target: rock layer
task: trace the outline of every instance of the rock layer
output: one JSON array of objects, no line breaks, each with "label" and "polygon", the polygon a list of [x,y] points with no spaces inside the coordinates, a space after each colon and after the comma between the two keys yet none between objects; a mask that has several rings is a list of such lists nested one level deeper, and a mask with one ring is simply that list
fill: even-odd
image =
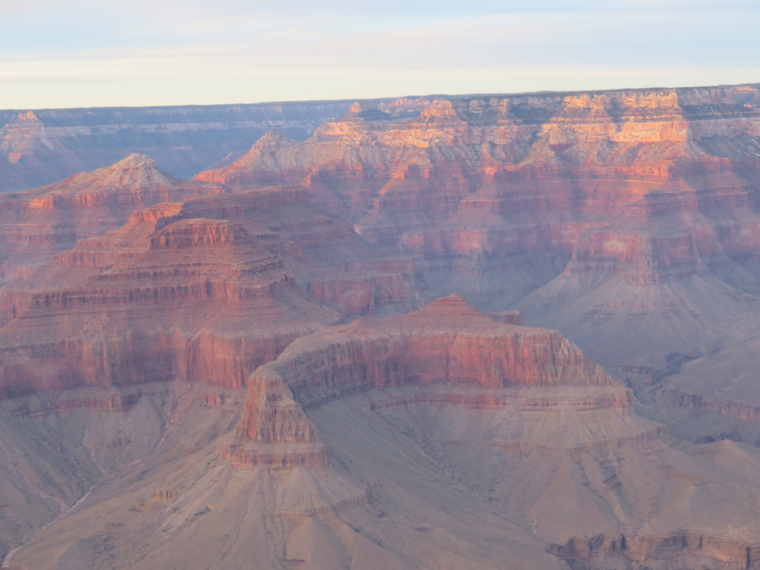
[{"label": "rock layer", "polygon": [[219,185],[177,180],[158,170],[155,161],[144,155],[132,154],[112,166],[75,175],[52,185],[24,192],[2,196],[0,200],[5,214],[0,227],[0,275],[6,282],[27,277],[31,271],[50,259],[54,254],[72,247],[78,239],[96,236],[119,227],[126,223],[132,212],[161,202],[175,201],[197,196],[225,193],[230,191]]},{"label": "rock layer", "polygon": [[293,273],[277,254],[262,248],[242,225],[225,220],[181,217],[182,204],[167,204],[133,214],[129,223],[121,229],[78,242],[77,247],[59,255],[25,283],[27,304],[14,309],[18,316],[0,330],[1,376],[4,396],[86,386],[124,386],[170,379],[201,380],[224,387],[240,387],[253,368],[275,357],[293,339],[339,319],[336,312],[312,302],[296,288]]},{"label": "rock layer", "polygon": [[325,477],[346,469],[362,470],[361,449],[380,454],[400,436],[414,441],[419,452],[445,465],[457,477],[548,541],[547,550],[576,568],[673,568],[693,564],[716,569],[726,562],[739,568],[746,562],[744,553],[758,547],[751,528],[756,528],[756,480],[760,462],[758,452],[727,442],[700,447],[676,443],[665,435],[664,426],[642,418],[633,411],[631,394],[556,332],[499,323],[472,308],[459,296],[450,296],[408,315],[383,319],[363,319],[352,324],[327,329],[294,342],[278,359],[256,370],[249,379],[243,419],[238,428],[238,438],[225,452],[237,467],[286,471],[297,468],[322,471]]},{"label": "rock layer", "polygon": [[[319,444],[319,438],[303,411],[350,393],[378,388],[442,383],[475,385],[484,388],[531,387],[539,388],[578,386],[597,389],[607,388],[607,398],[601,398],[608,408],[627,412],[630,407],[630,396],[596,365],[586,359],[579,350],[556,332],[498,323],[474,309],[460,296],[454,295],[434,302],[424,309],[403,316],[377,320],[362,320],[296,341],[279,359],[260,368],[248,381],[248,394],[239,433],[244,438],[260,444]],[[544,407],[552,405],[550,394],[544,402],[534,397],[528,406]],[[499,396],[495,395],[491,404],[499,406]],[[486,393],[484,405],[490,400]]]},{"label": "rock layer", "polygon": [[[414,118],[399,121],[361,105],[316,130],[313,137],[301,143],[272,132],[258,141],[248,154],[226,167],[199,174],[196,178],[246,189],[270,182],[299,182],[312,190],[316,204],[354,222],[358,232],[371,241],[395,245],[415,255],[432,287],[431,296],[458,291],[487,309],[503,309],[517,303],[533,323],[558,328],[615,371],[648,365],[661,370],[669,353],[698,355],[726,345],[754,329],[758,315],[754,300],[760,292],[755,254],[760,244],[760,219],[756,210],[760,165],[760,111],[757,85],[713,88],[659,89],[563,94],[436,98]],[[607,348],[593,341],[601,329]]]}]

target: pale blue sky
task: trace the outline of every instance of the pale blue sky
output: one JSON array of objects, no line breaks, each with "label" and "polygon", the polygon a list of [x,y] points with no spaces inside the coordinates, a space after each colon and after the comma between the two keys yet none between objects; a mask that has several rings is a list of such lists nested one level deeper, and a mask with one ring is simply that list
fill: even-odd
[{"label": "pale blue sky", "polygon": [[347,99],[439,93],[449,94],[594,89],[760,82],[760,3],[755,0],[690,1],[686,0],[505,0],[378,0],[373,2],[293,0],[0,0],[0,108],[19,108],[236,103],[285,100]]}]

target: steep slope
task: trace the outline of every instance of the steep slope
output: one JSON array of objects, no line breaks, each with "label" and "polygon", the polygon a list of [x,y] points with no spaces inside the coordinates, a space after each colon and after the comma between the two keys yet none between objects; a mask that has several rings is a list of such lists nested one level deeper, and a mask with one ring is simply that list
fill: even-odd
[{"label": "steep slope", "polygon": [[302,143],[271,133],[256,143],[248,154],[224,168],[199,174],[198,179],[244,188],[272,182],[299,181],[313,191],[315,203],[354,222],[357,231],[373,242],[395,244],[416,256],[435,296],[457,290],[488,309],[502,309],[518,302],[530,322],[558,328],[619,374],[648,382],[667,367],[668,355],[696,356],[727,345],[756,328],[759,272],[754,258],[759,245],[757,195],[760,184],[760,98],[756,85],[713,88],[633,90],[590,93],[443,98],[434,101],[415,118],[400,121],[359,104]]},{"label": "steep slope", "polygon": [[[298,339],[276,359],[251,374],[243,415],[236,434],[199,437],[220,428],[196,425],[197,394],[185,393],[183,413],[177,413],[154,452],[95,490],[78,507],[43,530],[11,558],[18,568],[208,567],[326,568],[457,568],[485,570],[506,567],[596,569],[754,568],[758,562],[757,530],[759,452],[729,441],[692,446],[665,436],[664,427],[634,413],[630,393],[554,331],[523,327],[489,318],[452,295],[412,314],[382,319],[364,319]],[[202,444],[178,453],[184,442],[201,439]]]},{"label": "steep slope", "polygon": [[311,302],[296,288],[292,272],[276,254],[260,247],[241,225],[225,220],[198,218],[174,219],[182,204],[166,204],[134,213],[126,226],[98,237],[79,241],[74,249],[62,253],[25,282],[27,305],[18,304],[17,317],[0,330],[0,382],[5,396],[86,386],[124,386],[171,379],[200,380],[227,387],[240,387],[248,373],[258,365],[275,357],[291,340],[339,319],[336,312]]}]

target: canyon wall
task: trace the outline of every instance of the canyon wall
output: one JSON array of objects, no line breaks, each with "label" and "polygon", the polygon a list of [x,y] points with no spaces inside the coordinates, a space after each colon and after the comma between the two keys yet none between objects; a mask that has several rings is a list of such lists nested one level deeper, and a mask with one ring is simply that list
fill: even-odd
[{"label": "canyon wall", "polygon": [[[19,560],[31,569],[64,565],[109,568],[109,548],[145,569],[177,562],[161,545],[165,539],[188,567],[196,557],[212,568],[250,563],[251,544],[274,567],[308,567],[327,550],[333,567],[352,567],[352,560],[378,560],[378,569],[450,564],[479,570],[527,560],[525,568],[750,568],[757,566],[760,457],[755,449],[723,438],[723,423],[678,441],[655,418],[690,429],[685,414],[703,411],[754,423],[760,403],[753,376],[760,319],[760,118],[758,85],[728,87],[417,98],[378,101],[125,110],[121,109],[0,113],[0,177],[8,188],[22,188],[46,177],[118,163],[0,198],[6,215],[0,227],[0,407],[12,428],[23,423],[33,442],[39,421],[80,437],[84,420],[103,432],[91,457],[114,457],[140,440],[140,450],[117,461],[84,459],[15,472],[19,453],[13,449],[0,478],[15,495],[36,487],[49,494],[33,501],[37,528],[84,496],[83,507],[42,530]],[[135,430],[149,401],[159,407],[182,391],[181,410],[153,410],[144,436]],[[236,546],[218,557],[194,549],[209,533]],[[68,481],[83,469],[96,494],[89,500],[82,485],[54,485],[47,471]],[[661,410],[643,409],[618,377]],[[0,523],[16,545],[25,529]],[[190,181],[175,179],[158,168],[186,176],[217,162]],[[88,516],[110,526],[88,531]],[[136,420],[123,436],[112,427]]]},{"label": "canyon wall", "polygon": [[278,133],[267,133],[243,157],[225,167],[197,174],[196,179],[241,189],[274,183],[298,182],[311,190],[315,204],[354,223],[356,231],[370,241],[400,248],[415,257],[431,286],[428,299],[457,291],[486,309],[520,308],[531,323],[557,328],[617,373],[648,365],[663,370],[668,354],[700,355],[736,341],[756,328],[760,275],[755,257],[760,241],[760,218],[756,209],[760,178],[760,98],[756,85],[707,88],[631,90],[586,93],[434,98],[416,117],[399,120],[372,103],[355,103],[346,114],[318,128],[310,139],[298,142]]},{"label": "canyon wall", "polygon": [[[55,185],[7,196],[6,202],[17,206],[18,218],[8,220],[5,229],[20,239],[5,242],[6,285],[0,289],[0,381],[3,397],[88,386],[123,386],[174,379],[203,381],[224,388],[241,388],[251,371],[278,355],[292,340],[340,319],[386,311],[401,311],[416,307],[422,279],[412,259],[403,253],[371,244],[359,237],[348,223],[312,208],[308,191],[300,186],[275,187],[232,193],[224,185],[172,179],[159,171],[149,157],[132,155],[112,167],[78,175]],[[137,209],[162,200],[172,200],[144,209]]]},{"label": "canyon wall", "polygon": [[[468,384],[486,388],[579,386],[588,387],[611,387],[616,383],[595,364],[586,359],[579,350],[556,332],[498,323],[468,305],[461,296],[453,295],[434,302],[424,309],[402,316],[383,319],[364,319],[295,341],[279,359],[260,368],[248,381],[244,416],[238,431],[242,437],[263,444],[290,443],[316,443],[318,439],[303,411],[349,394],[376,388],[443,383]],[[624,389],[620,387],[621,395],[608,402],[613,408],[628,409],[631,404]]]},{"label": "canyon wall", "polygon": [[79,241],[74,249],[64,252],[33,274],[15,298],[27,301],[12,308],[16,316],[0,331],[1,381],[4,397],[84,386],[125,386],[171,379],[200,380],[224,387],[241,387],[246,376],[257,366],[272,359],[294,339],[340,318],[336,312],[310,301],[296,286],[293,273],[276,254],[258,246],[242,225],[225,220],[198,218],[172,220],[180,209],[179,204],[172,208],[165,205],[134,214],[127,226],[100,236]]},{"label": "canyon wall", "polygon": [[[351,105],[351,101],[304,101],[232,105],[21,110],[0,110],[0,193],[22,190],[52,183],[76,173],[107,166],[132,153],[148,154],[156,159],[160,168],[176,177],[187,178],[212,165],[226,163],[240,156],[263,134],[272,129],[277,129],[296,139],[304,139],[312,135],[318,126],[344,113]],[[424,98],[378,99],[378,104],[400,118],[420,109],[429,99]]]}]

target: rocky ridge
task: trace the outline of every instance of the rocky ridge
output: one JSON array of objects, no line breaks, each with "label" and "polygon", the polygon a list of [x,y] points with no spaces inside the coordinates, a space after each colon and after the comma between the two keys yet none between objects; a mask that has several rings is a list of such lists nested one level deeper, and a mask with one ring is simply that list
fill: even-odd
[{"label": "rocky ridge", "polygon": [[[248,154],[228,166],[199,174],[196,178],[245,189],[266,183],[299,182],[311,190],[316,204],[353,222],[358,232],[370,241],[394,245],[416,256],[428,282],[435,283],[431,297],[458,291],[488,309],[521,308],[532,323],[558,328],[617,373],[654,364],[655,369],[664,368],[668,354],[700,355],[730,343],[756,329],[758,277],[754,253],[758,247],[757,174],[760,159],[758,89],[750,85],[714,88],[664,89],[435,99],[414,118],[399,121],[359,103],[341,117],[318,128],[310,139],[298,142],[272,132],[258,141]],[[603,329],[606,348],[593,341]],[[677,323],[674,327],[663,326],[665,319]],[[652,381],[635,375],[634,381]]]},{"label": "rocky ridge", "polygon": [[[0,111],[0,193],[23,190],[49,184],[79,172],[104,167],[131,153],[149,154],[156,159],[161,169],[177,177],[187,178],[212,165],[226,164],[239,157],[267,130],[277,129],[296,139],[304,139],[311,135],[318,126],[344,113],[351,105],[351,101],[305,101],[240,105],[25,110],[21,111]],[[424,98],[378,99],[377,104],[395,117],[401,117],[420,109],[429,99]]]},{"label": "rocky ridge", "polygon": [[57,253],[73,247],[77,240],[99,235],[124,225],[133,211],[162,202],[176,201],[196,196],[226,193],[230,190],[220,185],[175,179],[158,170],[155,161],[144,155],[132,154],[111,166],[90,172],[83,172],[51,185],[24,192],[0,196],[0,201],[5,213],[0,229],[0,277],[6,282],[22,279]]},{"label": "rocky ridge", "polygon": [[[361,446],[376,451],[390,429],[417,443],[421,452],[447,465],[454,474],[548,541],[547,550],[577,568],[680,567],[672,565],[697,563],[707,568],[718,568],[722,561],[745,564],[745,552],[757,547],[748,526],[755,524],[752,474],[760,465],[757,452],[725,444],[688,447],[667,437],[663,426],[644,419],[633,412],[630,392],[585,358],[579,350],[555,332],[498,323],[469,306],[460,296],[450,296],[408,315],[383,319],[365,319],[296,340],[279,358],[252,373],[238,437],[225,452],[236,466],[251,469],[308,469],[325,472],[324,477],[345,476],[347,461],[357,473],[371,476],[356,454]],[[734,506],[718,515],[710,505],[717,499]],[[704,459],[714,450],[728,461]],[[360,424],[379,431],[374,437],[364,433]],[[741,457],[741,469],[729,456]]]}]

